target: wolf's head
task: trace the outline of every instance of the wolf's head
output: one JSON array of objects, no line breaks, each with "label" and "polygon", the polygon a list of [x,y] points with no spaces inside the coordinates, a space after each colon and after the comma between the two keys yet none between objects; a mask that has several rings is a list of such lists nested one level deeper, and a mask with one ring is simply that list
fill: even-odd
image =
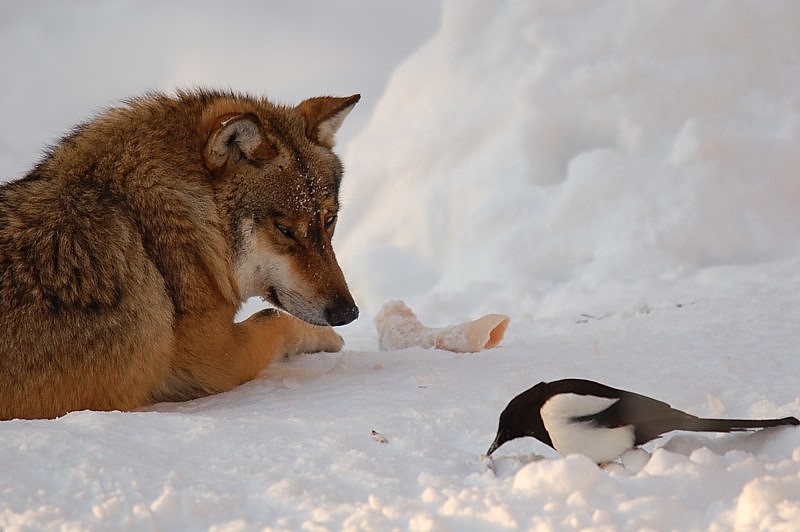
[{"label": "wolf's head", "polygon": [[210,108],[205,115],[210,131],[204,153],[205,164],[215,176],[217,201],[229,222],[234,243],[235,275],[242,299],[257,295],[311,324],[339,326],[357,319],[358,312],[335,256],[331,243],[339,211],[338,195],[343,171],[341,163],[333,151],[335,133],[361,96],[355,95],[344,98],[322,97],[307,100],[293,108],[274,106],[262,101],[230,102]]}]

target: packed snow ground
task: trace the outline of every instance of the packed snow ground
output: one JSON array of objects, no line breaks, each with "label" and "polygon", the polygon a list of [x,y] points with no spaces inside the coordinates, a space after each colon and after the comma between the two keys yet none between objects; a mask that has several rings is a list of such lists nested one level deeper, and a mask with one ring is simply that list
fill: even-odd
[{"label": "packed snow ground", "polygon": [[[375,334],[367,324],[348,335],[349,346],[342,353],[301,356],[269,368],[262,378],[229,393],[184,404],[161,405],[142,413],[74,413],[55,421],[15,421],[2,423],[4,476],[0,477],[1,525],[26,529],[67,526],[101,529],[204,528],[247,530],[264,526],[282,529],[435,529],[480,530],[538,526],[677,529],[793,529],[800,523],[800,430],[784,429],[729,436],[674,434],[645,446],[654,453],[641,471],[603,470],[580,456],[563,458],[531,439],[508,443],[495,454],[496,476],[478,459],[492,441],[498,414],[512,396],[538,381],[568,376],[588,377],[652,395],[699,415],[780,417],[800,412],[796,380],[798,296],[799,260],[757,267],[708,269],[692,277],[680,299],[658,305],[641,302],[600,319],[576,316],[547,319],[519,318],[508,331],[506,346],[471,356],[417,349],[377,353]],[[372,438],[373,429],[389,440],[384,445]]]},{"label": "packed snow ground", "polygon": [[[647,445],[649,461],[601,469],[578,455],[564,458],[530,438],[505,444],[495,455],[496,475],[479,458],[493,438],[499,413],[511,397],[541,380],[580,376],[653,396],[697,415],[724,417],[780,417],[800,414],[800,180],[800,41],[800,4],[788,2],[733,4],[725,2],[463,2],[446,2],[440,32],[396,70],[365,131],[342,149],[348,169],[338,245],[340,260],[365,313],[358,322],[341,330],[348,344],[342,353],[299,356],[266,369],[262,377],[227,394],[130,413],[77,412],[54,421],[13,421],[0,424],[0,528],[176,529],[393,529],[478,530],[516,528],[795,530],[800,526],[800,430],[788,428],[729,435],[674,433]],[[508,314],[512,320],[502,347],[472,355],[417,349],[380,353],[371,317],[390,298],[404,298],[427,326],[442,326],[493,311]]]}]

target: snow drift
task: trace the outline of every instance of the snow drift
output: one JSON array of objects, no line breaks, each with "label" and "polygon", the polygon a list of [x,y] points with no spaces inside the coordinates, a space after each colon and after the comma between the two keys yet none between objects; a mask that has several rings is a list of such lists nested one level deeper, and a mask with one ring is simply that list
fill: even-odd
[{"label": "snow drift", "polygon": [[714,265],[754,263],[792,257],[800,251],[800,148],[800,96],[794,88],[800,76],[796,31],[800,6],[789,2],[732,6],[724,2],[513,2],[501,7],[477,2],[446,3],[442,31],[397,70],[366,131],[348,148],[340,253],[356,289],[371,309],[389,297],[467,291],[483,302],[518,305],[537,317],[586,307],[601,296],[631,299],[647,292],[649,283]]}]

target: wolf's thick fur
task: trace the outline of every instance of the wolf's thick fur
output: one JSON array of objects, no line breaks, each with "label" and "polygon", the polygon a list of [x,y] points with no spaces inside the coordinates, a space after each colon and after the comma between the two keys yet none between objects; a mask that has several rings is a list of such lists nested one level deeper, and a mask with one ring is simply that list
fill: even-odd
[{"label": "wolf's thick fur", "polygon": [[[311,98],[292,108],[240,95],[201,91],[143,97],[108,111],[66,136],[26,177],[0,187],[0,419],[54,417],[78,409],[132,409],[163,400],[182,400],[228,390],[256,376],[272,359],[289,353],[341,349],[342,340],[328,325],[341,325],[356,319],[358,312],[332,250],[331,239],[337,216],[342,165],[332,151],[336,131],[359,98]],[[276,310],[263,311],[238,324],[233,316],[244,299],[260,295],[300,319]]]}]

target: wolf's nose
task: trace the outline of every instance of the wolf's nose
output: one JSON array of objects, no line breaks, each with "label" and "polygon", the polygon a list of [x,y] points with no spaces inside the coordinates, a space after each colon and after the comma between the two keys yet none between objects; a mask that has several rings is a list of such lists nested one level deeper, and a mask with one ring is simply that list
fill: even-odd
[{"label": "wolf's nose", "polygon": [[332,326],[339,326],[347,324],[355,320],[359,314],[359,308],[354,304],[349,303],[345,304],[340,304],[330,307],[325,310],[325,320]]}]

